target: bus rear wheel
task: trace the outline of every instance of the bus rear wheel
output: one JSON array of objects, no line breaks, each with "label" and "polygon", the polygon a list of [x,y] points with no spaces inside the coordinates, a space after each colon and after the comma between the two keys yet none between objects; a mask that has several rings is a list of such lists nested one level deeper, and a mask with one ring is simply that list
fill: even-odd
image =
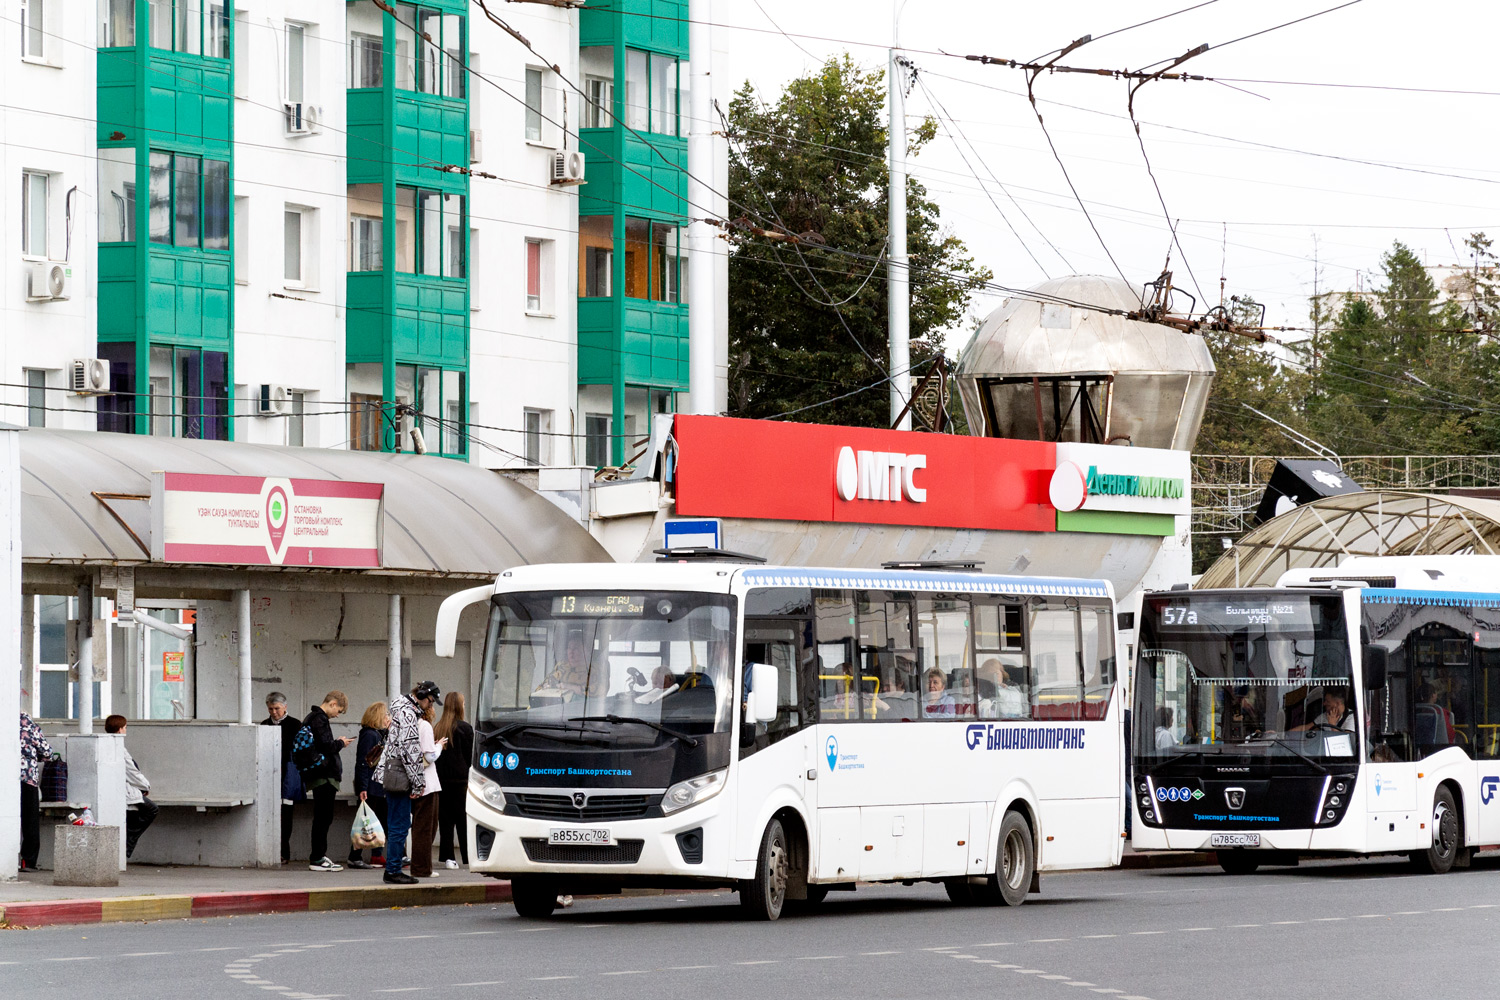
[{"label": "bus rear wheel", "polygon": [[787,884],[789,879],[790,861],[787,837],[780,819],[772,819],[763,836],[754,878],[740,882],[739,888],[740,903],[746,915],[753,920],[778,920],[785,906]]},{"label": "bus rear wheel", "polygon": [[1253,852],[1241,849],[1217,851],[1216,860],[1224,872],[1231,875],[1246,875],[1254,873],[1260,865],[1260,861]]},{"label": "bus rear wheel", "polygon": [[1435,795],[1431,825],[1432,845],[1425,850],[1414,852],[1408,856],[1418,871],[1433,874],[1444,874],[1451,870],[1457,858],[1460,845],[1460,833],[1458,816],[1451,792],[1447,787],[1440,787]]},{"label": "bus rear wheel", "polygon": [[532,877],[521,876],[513,879],[511,883],[512,901],[518,916],[525,918],[540,919],[552,916],[557,904],[557,892],[556,887],[549,885],[546,881]]},{"label": "bus rear wheel", "polygon": [[980,884],[961,878],[948,880],[945,884],[950,900],[961,905],[1018,906],[1024,902],[1035,873],[1034,843],[1029,825],[1020,813],[1010,810],[1004,816],[997,844],[996,871]]}]

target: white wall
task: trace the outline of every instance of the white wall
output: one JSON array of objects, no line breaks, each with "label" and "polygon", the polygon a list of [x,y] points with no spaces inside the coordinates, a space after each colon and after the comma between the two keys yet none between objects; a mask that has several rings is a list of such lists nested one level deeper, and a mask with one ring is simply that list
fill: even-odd
[{"label": "white wall", "polygon": [[[577,187],[549,184],[552,150],[562,146],[563,105],[569,130],[576,130],[581,98],[551,72],[544,72],[542,140],[538,144],[525,139],[525,68],[545,68],[517,42],[480,16],[470,16],[470,48],[477,56],[477,70],[491,82],[470,77],[473,126],[482,132],[482,157],[473,169],[499,175],[500,180],[475,177],[471,184],[471,227],[475,230],[471,278],[470,414],[474,436],[495,449],[471,440],[470,461],[491,468],[524,465],[524,410],[550,411],[553,432],[567,432],[576,384]],[[543,5],[512,4],[504,17],[574,83],[578,78],[577,12]],[[527,238],[544,241],[542,308],[527,312],[525,256]],[[542,464],[567,464],[572,460],[566,438],[543,438]]]},{"label": "white wall", "polygon": [[[94,273],[97,245],[95,140],[96,73],[94,4],[56,2],[47,5],[45,62],[23,61],[18,4],[8,4],[0,29],[0,127],[5,142],[0,151],[0,329],[0,421],[27,424],[25,368],[46,370],[47,406],[68,412],[46,412],[47,426],[91,430],[95,425],[93,401],[62,390],[71,360],[96,355],[97,294]],[[66,301],[27,302],[27,272],[31,259],[22,259],[22,173],[29,170],[49,173],[47,259],[73,262],[72,296]],[[71,201],[71,245],[69,249],[68,191],[77,187]]]},{"label": "white wall", "polygon": [[[236,274],[234,379],[237,399],[236,440],[287,445],[289,418],[256,416],[252,399],[262,384],[278,384],[307,393],[304,445],[341,447],[348,438],[346,417],[334,412],[319,418],[316,412],[344,410],[346,234],[346,85],[345,4],[340,0],[246,0],[236,3],[236,88],[235,120]],[[288,19],[304,26],[304,103],[321,109],[321,133],[288,136],[285,116]],[[285,242],[287,209],[302,210],[301,241],[302,280],[287,279]]]}]

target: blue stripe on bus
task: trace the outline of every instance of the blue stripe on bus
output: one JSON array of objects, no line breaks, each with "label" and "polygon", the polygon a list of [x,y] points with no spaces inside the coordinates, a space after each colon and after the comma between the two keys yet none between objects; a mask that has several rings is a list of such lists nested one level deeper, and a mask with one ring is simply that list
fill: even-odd
[{"label": "blue stripe on bus", "polygon": [[958,591],[992,593],[1108,597],[1107,587],[1099,581],[1050,578],[1013,577],[941,572],[789,569],[751,569],[743,571],[743,579],[750,586],[849,587],[863,589],[923,589],[950,592]]},{"label": "blue stripe on bus", "polygon": [[1500,594],[1474,594],[1438,591],[1364,588],[1362,598],[1364,602],[1378,604],[1407,604],[1437,606],[1475,607],[1500,607]]}]

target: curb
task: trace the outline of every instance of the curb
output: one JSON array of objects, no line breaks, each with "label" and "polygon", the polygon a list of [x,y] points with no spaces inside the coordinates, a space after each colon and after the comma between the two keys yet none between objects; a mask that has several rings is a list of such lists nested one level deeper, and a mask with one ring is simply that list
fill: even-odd
[{"label": "curb", "polygon": [[1168,868],[1214,866],[1218,865],[1217,856],[1214,852],[1192,851],[1152,851],[1127,853],[1122,857],[1120,867],[1127,870],[1164,869]]},{"label": "curb", "polygon": [[481,884],[315,889],[117,897],[100,899],[21,902],[0,907],[0,928],[17,928],[109,922],[218,917],[251,914],[510,902],[511,890],[508,880]]}]

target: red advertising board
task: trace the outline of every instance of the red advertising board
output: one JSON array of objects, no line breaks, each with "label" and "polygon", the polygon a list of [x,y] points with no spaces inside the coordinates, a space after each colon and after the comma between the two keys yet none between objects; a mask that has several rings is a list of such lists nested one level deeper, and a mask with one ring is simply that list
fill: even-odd
[{"label": "red advertising board", "polygon": [[1056,466],[1054,443],[705,416],[677,415],[672,432],[677,443],[676,508],[677,515],[885,524],[1023,531],[1055,531],[1057,513],[1048,498],[1049,480]]}]

